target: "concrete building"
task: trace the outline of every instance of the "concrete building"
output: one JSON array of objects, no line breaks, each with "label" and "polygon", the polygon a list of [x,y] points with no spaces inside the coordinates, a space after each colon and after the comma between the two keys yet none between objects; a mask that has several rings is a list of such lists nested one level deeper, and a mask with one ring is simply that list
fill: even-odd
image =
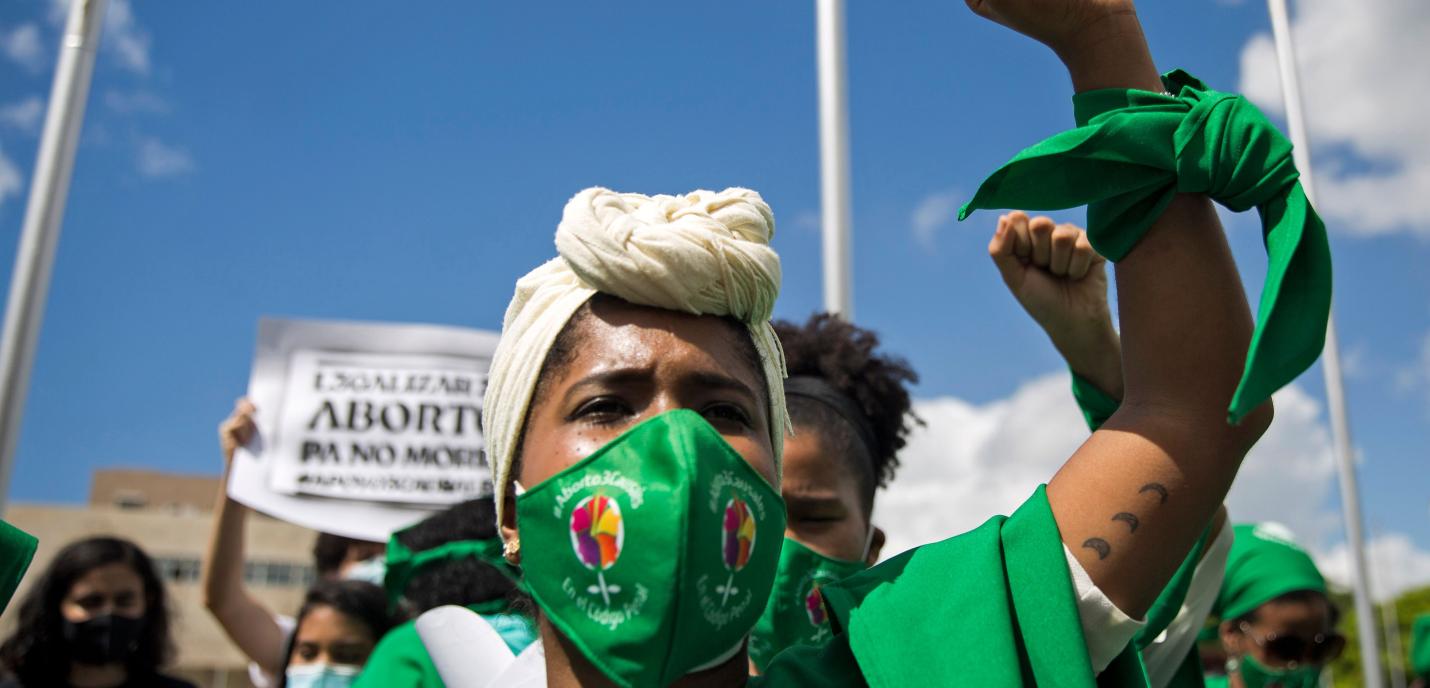
[{"label": "concrete building", "polygon": [[[210,532],[212,507],[219,488],[219,478],[133,470],[100,470],[93,475],[89,501],[86,505],[12,504],[5,515],[6,520],[39,538],[38,552],[7,613],[0,620],[0,638],[13,632],[15,611],[32,582],[43,572],[57,551],[70,542],[90,536],[111,535],[134,541],[153,558],[171,593],[177,660],[170,672],[206,687],[248,688],[247,661],[202,605],[199,584],[200,565]],[[316,532],[254,513],[248,519],[245,577],[250,592],[276,613],[293,614],[315,576],[311,551]]]}]

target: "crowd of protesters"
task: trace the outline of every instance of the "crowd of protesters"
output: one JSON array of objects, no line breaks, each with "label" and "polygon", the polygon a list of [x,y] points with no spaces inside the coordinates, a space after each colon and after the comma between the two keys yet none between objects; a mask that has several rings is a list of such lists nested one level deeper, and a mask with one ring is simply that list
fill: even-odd
[{"label": "crowd of protesters", "polygon": [[[1275,523],[1233,525],[1222,502],[1242,459],[1272,421],[1270,392],[1310,364],[1290,318],[1324,332],[1324,230],[1300,194],[1286,148],[1260,123],[1184,73],[1157,75],[1130,0],[969,0],[974,11],[1053,48],[1077,89],[1080,128],[1024,152],[985,184],[969,207],[1093,205],[1091,231],[1013,210],[999,218],[987,248],[999,276],[1067,363],[1091,436],[1013,515],[882,560],[886,523],[876,524],[876,495],[895,478],[907,438],[920,424],[909,395],[919,376],[906,361],[881,349],[877,333],[824,313],[799,323],[770,321],[781,281],[772,212],[757,193],[743,189],[655,197],[590,188],[570,199],[556,233],[557,257],[519,279],[489,373],[482,429],[495,484],[493,495],[452,506],[377,543],[321,535],[313,552],[319,579],[297,609],[268,609],[243,587],[246,508],[220,490],[201,574],[204,605],[247,658],[255,686],[652,686],[815,685],[1314,686],[1345,645],[1337,609],[1313,560]],[[0,647],[5,686],[184,686],[163,672],[173,658],[168,603],[151,560],[133,542],[94,537],[65,547],[18,605],[16,630]],[[1264,298],[1260,322],[1253,319],[1211,200],[1259,206],[1276,241],[1267,241],[1284,295]],[[258,433],[252,403],[241,399],[218,431],[225,464]],[[1122,329],[1112,324],[1107,260],[1115,261]],[[1009,365],[994,351],[980,365]],[[1185,150],[1226,151],[1196,158]]]}]

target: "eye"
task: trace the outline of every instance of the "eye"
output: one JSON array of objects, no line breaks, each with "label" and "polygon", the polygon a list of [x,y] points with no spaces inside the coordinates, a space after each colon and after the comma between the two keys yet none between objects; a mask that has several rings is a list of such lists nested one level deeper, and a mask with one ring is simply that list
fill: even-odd
[{"label": "eye", "polygon": [[750,415],[738,405],[730,402],[719,402],[708,405],[700,412],[710,423],[718,428],[722,426],[729,427],[733,426],[743,428],[748,428],[752,426]]},{"label": "eye", "polygon": [[312,661],[318,656],[318,648],[315,644],[309,643],[304,643],[299,645],[297,653],[300,658],[306,661]]},{"label": "eye", "polygon": [[601,396],[589,400],[583,403],[569,416],[569,420],[582,420],[597,424],[606,424],[613,423],[630,416],[633,412],[629,404],[619,398],[612,396]]}]

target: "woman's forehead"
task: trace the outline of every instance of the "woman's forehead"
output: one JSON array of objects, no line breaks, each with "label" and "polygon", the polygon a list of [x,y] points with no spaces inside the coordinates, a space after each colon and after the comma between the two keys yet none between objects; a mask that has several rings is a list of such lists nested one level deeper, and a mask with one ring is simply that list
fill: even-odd
[{"label": "woman's forehead", "polygon": [[72,587],[73,591],[79,593],[90,591],[102,591],[106,592],[142,588],[142,580],[130,566],[116,562],[103,565],[90,570],[76,579]]},{"label": "woman's forehead", "polygon": [[760,372],[747,361],[738,338],[743,335],[729,321],[715,316],[697,315],[638,305],[616,300],[605,300],[593,303],[590,313],[578,325],[576,353],[565,377],[568,382],[597,371],[643,369],[655,370],[661,367],[717,370],[736,377],[758,390]]}]

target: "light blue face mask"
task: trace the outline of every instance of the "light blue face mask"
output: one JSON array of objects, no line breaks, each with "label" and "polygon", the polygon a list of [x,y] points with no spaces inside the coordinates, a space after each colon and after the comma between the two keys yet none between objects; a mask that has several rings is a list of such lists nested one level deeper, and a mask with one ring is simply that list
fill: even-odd
[{"label": "light blue face mask", "polygon": [[354,682],[362,667],[350,665],[332,665],[320,663],[288,667],[285,673],[285,683],[288,688],[349,688]]},{"label": "light blue face mask", "polygon": [[387,569],[385,556],[380,555],[353,564],[346,569],[342,577],[346,580],[353,580],[366,582],[383,587]]}]

